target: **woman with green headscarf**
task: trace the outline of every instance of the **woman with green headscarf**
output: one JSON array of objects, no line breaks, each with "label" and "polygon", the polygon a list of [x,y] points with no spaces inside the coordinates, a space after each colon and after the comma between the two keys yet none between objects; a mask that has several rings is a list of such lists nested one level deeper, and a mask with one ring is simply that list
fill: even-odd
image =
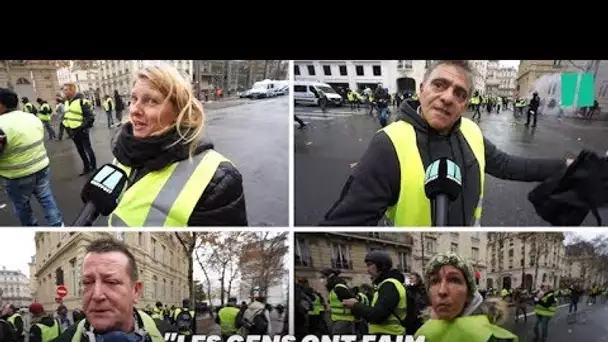
[{"label": "woman with green headscarf", "polygon": [[477,289],[472,266],[464,259],[453,252],[436,254],[426,266],[424,270],[425,282],[431,306],[427,311],[427,315],[430,319],[416,332],[416,337],[425,336],[427,342],[519,342],[518,337],[498,325],[507,318],[507,304],[499,299],[489,299],[484,301]]}]

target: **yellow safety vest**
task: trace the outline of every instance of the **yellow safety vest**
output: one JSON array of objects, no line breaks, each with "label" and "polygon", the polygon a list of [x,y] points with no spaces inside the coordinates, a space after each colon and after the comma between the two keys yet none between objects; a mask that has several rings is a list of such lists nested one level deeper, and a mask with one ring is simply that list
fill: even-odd
[{"label": "yellow safety vest", "polygon": [[41,332],[42,342],[47,342],[51,341],[56,338],[61,334],[61,328],[59,323],[56,319],[52,320],[54,321],[53,326],[50,327],[43,324],[37,323],[36,325],[40,328]]},{"label": "yellow safety vest", "polygon": [[24,112],[29,113],[33,113],[33,111],[34,105],[32,103],[28,102],[24,104],[23,108]]},{"label": "yellow safety vest", "polygon": [[[108,98],[107,100],[103,102],[103,105],[104,109],[106,112],[110,110],[110,106],[111,102],[113,104],[113,102],[111,98]],[[115,106],[111,106],[113,107]]]},{"label": "yellow safety vest", "polygon": [[393,278],[389,278],[382,281],[377,287],[372,300],[371,306],[374,307],[378,300],[379,291],[382,285],[386,283],[393,283],[399,294],[399,302],[393,313],[386,318],[384,322],[378,324],[374,323],[368,323],[368,330],[370,334],[379,335],[392,335],[397,336],[406,334],[405,328],[401,322],[405,322],[407,305],[406,290],[403,284]]},{"label": "yellow safety vest", "polygon": [[[425,171],[417,144],[416,134],[413,126],[404,121],[396,121],[383,129],[394,145],[400,164],[401,181],[398,202],[387,210],[386,215],[393,221],[395,226],[401,227],[422,226],[431,226],[431,207],[429,199],[425,195],[424,185]],[[480,178],[480,192],[477,206],[474,212],[475,225],[479,225],[481,220],[485,175],[485,151],[483,135],[478,125],[469,119],[462,116],[461,120],[460,129],[478,162]]]},{"label": "yellow safety vest", "polygon": [[348,92],[347,97],[349,101],[354,101],[355,98],[353,93],[351,93],[353,92],[349,93]]},{"label": "yellow safety vest", "polygon": [[66,100],[64,104],[64,117],[62,123],[65,128],[75,129],[79,127],[83,124],[84,119],[82,107],[83,102],[85,102],[88,100],[80,99],[76,99],[71,101]]},{"label": "yellow safety vest", "polygon": [[546,307],[540,304],[545,302],[549,299],[555,295],[552,293],[548,293],[550,294],[545,295],[540,299],[539,303],[535,305],[535,314],[538,316],[543,316],[552,317],[556,314],[557,308],[557,304],[555,301],[551,306],[547,307]]},{"label": "yellow safety vest", "polygon": [[219,310],[218,314],[220,321],[220,325],[222,334],[232,334],[237,331],[236,324],[236,318],[240,310],[234,307],[225,307]]},{"label": "yellow safety vest", "polygon": [[[350,309],[345,307],[344,306],[337,296],[334,290],[332,289],[329,295],[329,302],[331,309],[331,322],[342,321],[347,321],[354,322],[355,318]],[[346,285],[342,284],[338,284],[333,288],[342,287],[348,289]]]},{"label": "yellow safety vest", "polygon": [[[174,321],[177,320],[178,317],[182,310],[183,309],[180,308],[176,309],[173,317]],[[196,320],[196,316],[195,311],[191,310],[189,311],[192,318],[192,319]],[[189,335],[193,333],[190,329],[189,331],[181,331],[178,333]]]},{"label": "yellow safety vest", "polygon": [[50,121],[51,119],[51,114],[42,114],[41,111],[45,109],[48,109],[50,113],[51,112],[51,108],[49,104],[47,103],[43,103],[40,107],[40,108],[37,114],[38,118],[43,121]]},{"label": "yellow safety vest", "polygon": [[[16,331],[15,320],[18,317],[22,319],[23,322],[23,319],[21,315],[17,313],[16,313],[12,315],[6,320],[12,325],[13,329],[15,329]],[[24,336],[25,334],[25,330],[23,330],[21,335]]]},{"label": "yellow safety vest", "polygon": [[49,165],[49,161],[44,143],[44,128],[40,120],[34,116],[21,111],[14,111],[0,116],[0,128],[5,132],[7,140],[7,145],[4,150],[0,155],[0,176],[9,179],[16,179],[31,175],[43,169]]},{"label": "yellow safety vest", "polygon": [[163,310],[158,308],[159,307],[155,307],[153,312],[151,316],[153,319],[157,319],[161,320],[165,318],[164,317]]},{"label": "yellow safety vest", "polygon": [[364,305],[369,306],[369,298],[364,293],[360,292],[356,295],[359,297],[359,301]]},{"label": "yellow safety vest", "polygon": [[[147,227],[151,226],[174,227],[186,227],[189,218],[195,206],[210,182],[221,162],[231,162],[215,150],[208,150],[189,159],[174,163],[158,171],[154,171],[147,174],[124,192],[116,208],[108,217],[108,226],[121,227]],[[131,168],[121,164],[115,159],[113,163],[125,171],[127,175],[131,176]]]},{"label": "yellow safety vest", "polygon": [[312,310],[308,312],[309,316],[316,316],[320,315],[324,308],[321,298],[316,293],[312,295],[316,298],[314,300],[312,303]]},{"label": "yellow safety vest", "polygon": [[519,337],[496,325],[490,323],[486,315],[475,315],[473,316],[460,317],[449,321],[446,320],[432,319],[428,321],[416,331],[415,338],[424,336],[426,342],[485,342],[490,341],[493,336],[496,339],[508,341],[519,342]]},{"label": "yellow safety vest", "polygon": [[480,98],[478,97],[475,97],[471,98],[471,103],[475,105],[481,104],[480,103]]},{"label": "yellow safety vest", "polygon": [[[143,325],[143,329],[150,337],[153,342],[165,342],[164,338],[160,332],[154,321],[149,315],[142,311],[138,310],[138,313],[142,321]],[[80,342],[85,331],[85,327],[84,327],[86,319],[84,319],[79,322],[76,330],[72,338],[71,342]]]}]

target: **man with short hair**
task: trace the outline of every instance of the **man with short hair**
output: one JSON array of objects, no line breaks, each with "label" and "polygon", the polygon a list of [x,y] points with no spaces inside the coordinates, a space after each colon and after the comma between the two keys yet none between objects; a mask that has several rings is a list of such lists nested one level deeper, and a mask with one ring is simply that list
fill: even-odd
[{"label": "man with short hair", "polygon": [[5,304],[2,309],[1,318],[8,322],[13,330],[15,339],[20,342],[24,341],[25,333],[23,317],[21,315],[13,304]]},{"label": "man with short hair", "polygon": [[480,127],[468,118],[462,117],[468,105],[473,89],[473,72],[467,61],[449,60],[438,60],[426,70],[420,89],[420,105],[416,111],[408,105],[402,105],[396,121],[384,128],[374,136],[367,150],[348,179],[339,199],[325,216],[322,226],[362,226],[377,225],[385,214],[394,226],[430,226],[432,221],[430,200],[426,197],[424,187],[425,171],[431,163],[441,158],[448,158],[460,167],[462,178],[462,191],[452,203],[447,225],[452,226],[480,225],[484,187],[484,177],[486,173],[500,179],[533,182],[543,181],[555,173],[563,170],[573,160],[524,158],[510,155],[498,149],[491,141],[484,137]]},{"label": "man with short hair", "polygon": [[0,88],[0,179],[4,180],[6,191],[13,204],[15,212],[23,226],[37,226],[38,222],[32,211],[30,200],[33,196],[37,199],[43,209],[47,226],[63,226],[63,218],[59,210],[51,188],[50,163],[44,142],[44,128],[42,122],[37,117],[18,110],[18,96],[14,91],[4,88]]},{"label": "man with short hair", "polygon": [[127,246],[123,243],[111,238],[94,240],[86,249],[86,253],[82,265],[83,309],[87,317],[68,329],[57,338],[55,342],[90,342],[108,339],[131,341],[139,341],[164,342],[164,334],[171,330],[170,326],[162,320],[155,320],[145,313],[134,309],[142,294],[142,282],[139,278],[139,273],[135,258]]},{"label": "man with short hair", "polygon": [[91,145],[90,135],[89,131],[92,127],[94,122],[94,116],[91,103],[85,98],[83,94],[77,92],[75,84],[71,83],[67,83],[62,87],[63,94],[66,99],[64,106],[65,115],[61,123],[65,128],[68,135],[73,140],[83,164],[83,171],[78,175],[82,176],[95,171],[97,167],[95,155]]}]

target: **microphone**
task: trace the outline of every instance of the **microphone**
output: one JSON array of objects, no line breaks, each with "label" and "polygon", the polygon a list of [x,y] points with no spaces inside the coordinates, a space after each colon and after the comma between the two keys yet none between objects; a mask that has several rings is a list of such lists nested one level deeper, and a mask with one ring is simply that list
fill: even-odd
[{"label": "microphone", "polygon": [[462,178],[459,166],[454,162],[446,158],[440,158],[429,165],[425,172],[425,194],[431,201],[431,210],[433,226],[448,226],[449,208],[450,202],[454,201],[462,191]]},{"label": "microphone", "polygon": [[118,167],[112,164],[105,164],[98,170],[84,186],[81,193],[81,198],[85,205],[71,226],[91,226],[100,215],[108,216],[118,205],[118,201],[127,183],[128,178],[125,172]]}]

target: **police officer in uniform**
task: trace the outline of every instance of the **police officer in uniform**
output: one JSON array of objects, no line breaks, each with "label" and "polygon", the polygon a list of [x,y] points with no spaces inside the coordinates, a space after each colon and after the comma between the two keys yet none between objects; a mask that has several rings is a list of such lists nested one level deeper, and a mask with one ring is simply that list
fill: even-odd
[{"label": "police officer in uniform", "polygon": [[82,93],[77,93],[75,84],[71,83],[66,83],[62,89],[63,93],[66,98],[64,105],[65,114],[62,123],[67,133],[72,139],[77,149],[79,155],[83,163],[83,171],[78,175],[82,176],[87,174],[96,170],[97,166],[95,154],[92,148],[89,130],[93,127],[94,119],[94,115],[91,102],[85,98]]},{"label": "police officer in uniform", "polygon": [[23,341],[25,336],[24,322],[22,317],[13,304],[5,304],[2,310],[2,319],[6,320],[10,325],[14,332],[15,338],[19,341]]},{"label": "police officer in uniform", "polygon": [[223,341],[227,341],[229,337],[237,333],[236,319],[241,309],[237,305],[237,297],[231,297],[228,301],[227,305],[219,310],[216,321],[221,327],[221,334]]},{"label": "police officer in uniform", "polygon": [[13,203],[15,212],[23,226],[37,226],[38,222],[33,213],[30,202],[32,195],[37,199],[43,209],[47,226],[59,226],[63,225],[63,219],[57,205],[51,189],[49,160],[44,143],[44,130],[43,125],[37,117],[25,113],[16,109],[18,102],[18,95],[10,89],[0,88],[0,178],[4,180],[7,193]]},{"label": "police officer in uniform", "polygon": [[368,333],[374,335],[389,335],[392,339],[411,333],[405,331],[404,323],[405,324],[407,304],[406,290],[404,284],[405,279],[402,273],[397,270],[392,268],[393,264],[391,256],[386,251],[376,250],[367,254],[365,258],[365,262],[367,266],[367,270],[373,280],[373,284],[377,287],[369,307],[355,299],[351,299],[343,301],[344,306],[351,308],[354,314],[363,318],[368,322]]},{"label": "police officer in uniform", "polygon": [[61,325],[59,321],[50,315],[45,314],[44,307],[39,303],[32,303],[29,308],[29,311],[32,315],[32,323],[29,332],[29,342],[49,342],[60,336],[61,332]]},{"label": "police officer in uniform", "polygon": [[462,116],[466,109],[473,88],[471,68],[467,61],[438,60],[426,70],[420,93],[420,106],[417,112],[407,106],[401,106],[397,120],[377,133],[345,184],[339,199],[326,214],[321,226],[376,226],[385,215],[391,225],[402,227],[427,226],[432,225],[431,204],[424,191],[425,170],[439,158],[448,158],[458,165],[463,176],[462,191],[451,205],[448,221],[449,226],[481,225],[485,178],[486,173],[501,179],[534,182],[543,181],[557,172],[563,171],[572,160],[552,159],[537,159],[512,156],[498,149],[492,142],[485,138],[479,126],[471,120]]},{"label": "police officer in uniform", "polygon": [[91,342],[105,340],[139,341],[144,342],[165,342],[164,337],[166,333],[175,332],[167,322],[153,319],[147,314],[134,308],[134,304],[141,298],[143,285],[139,277],[139,272],[135,258],[129,248],[122,242],[112,238],[104,238],[92,241],[86,248],[82,266],[83,300],[83,306],[86,318],[73,325],[60,335],[54,342]]}]

